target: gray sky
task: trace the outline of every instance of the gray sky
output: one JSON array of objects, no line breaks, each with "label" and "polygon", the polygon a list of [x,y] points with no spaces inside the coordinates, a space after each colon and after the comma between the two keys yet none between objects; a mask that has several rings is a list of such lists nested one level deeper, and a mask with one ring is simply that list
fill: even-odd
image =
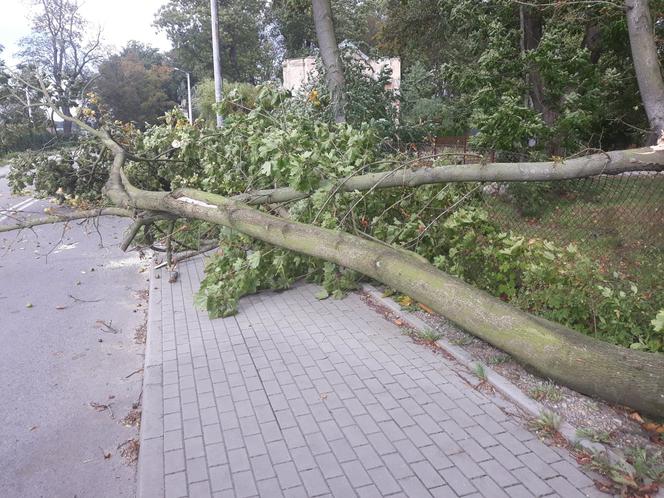
[{"label": "gray sky", "polygon": [[[170,49],[170,44],[163,33],[157,34],[152,24],[155,14],[161,5],[165,4],[168,0],[83,0],[81,10],[84,17],[94,25],[102,26],[105,43],[115,49],[122,47],[130,40],[137,40],[161,49]],[[0,0],[0,45],[4,46],[3,58],[11,65],[17,61],[11,57],[18,49],[18,41],[30,33],[30,26],[29,17],[33,7],[29,0]]]}]

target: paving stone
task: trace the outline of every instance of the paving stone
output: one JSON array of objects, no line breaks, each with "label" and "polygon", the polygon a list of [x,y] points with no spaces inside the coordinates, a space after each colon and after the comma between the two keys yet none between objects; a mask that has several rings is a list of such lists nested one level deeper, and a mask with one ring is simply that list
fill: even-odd
[{"label": "paving stone", "polygon": [[289,451],[284,441],[280,440],[281,441],[274,441],[267,444],[267,450],[272,462],[276,464],[286,462],[291,460],[291,456]]},{"label": "paving stone", "polygon": [[227,458],[225,445],[222,443],[218,443],[205,446],[205,453],[206,453],[209,466],[214,466],[223,464],[227,463]]},{"label": "paving stone", "polygon": [[187,479],[189,483],[194,483],[208,480],[208,466],[207,462],[205,458],[201,457],[202,458],[191,459],[186,461],[186,467]]},{"label": "paving stone", "polygon": [[309,496],[317,496],[328,492],[328,487],[323,476],[318,468],[314,468],[309,470],[305,470],[300,473],[300,476],[303,482],[305,488]]},{"label": "paving stone", "polygon": [[164,471],[166,475],[178,472],[181,472],[185,470],[185,465],[184,450],[173,450],[165,453],[164,458]]},{"label": "paving stone", "polygon": [[367,470],[382,466],[383,462],[371,445],[370,444],[359,446],[354,448],[356,454],[363,467]]},{"label": "paving stone", "polygon": [[[161,321],[152,323],[150,340],[159,341],[160,363],[149,367],[160,374],[151,376],[145,395],[153,409],[145,415],[144,448],[139,465],[139,483],[145,479],[139,498],[151,498],[162,495],[199,497],[362,496],[418,497],[422,496],[509,497],[557,494],[568,498],[593,493],[592,482],[566,453],[547,447],[512,416],[509,403],[472,389],[455,373],[459,366],[413,342],[353,294],[342,300],[317,301],[315,285],[299,285],[284,293],[262,293],[241,299],[238,316],[213,320],[193,307],[192,297],[202,276],[201,258],[179,264],[181,277],[153,304]],[[148,481],[156,483],[150,495]],[[153,287],[164,285],[162,278]]]},{"label": "paving stone", "polygon": [[505,492],[512,498],[532,498],[533,494],[524,486],[520,484],[505,488]]},{"label": "paving stone", "polygon": [[468,478],[466,478],[457,468],[454,467],[438,471],[448,485],[459,495],[464,495],[473,492],[476,488],[472,484]]},{"label": "paving stone", "polygon": [[538,476],[543,479],[548,479],[558,475],[558,471],[556,470],[550,465],[546,463],[534,453],[527,453],[518,457],[521,462]]},{"label": "paving stone", "polygon": [[174,473],[176,474],[165,475],[165,498],[178,498],[187,496],[187,489],[186,476],[184,472]]},{"label": "paving stone", "polygon": [[201,482],[191,483],[189,486],[189,498],[209,498],[213,495],[211,495],[210,485],[209,481],[203,481]]},{"label": "paving stone", "polygon": [[488,448],[488,452],[502,465],[509,470],[513,470],[519,468],[523,466],[523,463],[509,451],[506,447],[502,446]]},{"label": "paving stone", "polygon": [[572,484],[578,488],[581,488],[589,486],[593,484],[592,480],[581,472],[568,461],[562,461],[552,464],[552,467],[564,477]]},{"label": "paving stone", "polygon": [[510,498],[499,485],[488,476],[483,476],[472,480],[472,483],[478,490],[483,496],[494,498]]},{"label": "paving stone", "polygon": [[250,471],[245,471],[232,474],[233,488],[238,498],[243,498],[252,496],[256,495],[257,491],[256,484]]},{"label": "paving stone", "polygon": [[228,459],[231,471],[234,475],[237,472],[245,471],[250,469],[250,465],[249,458],[245,449],[243,448],[236,448],[238,449],[228,450]]},{"label": "paving stone", "polygon": [[422,483],[417,476],[411,476],[402,479],[398,481],[399,485],[401,486],[405,493],[409,497],[428,497],[433,496]]},{"label": "paving stone", "polygon": [[371,477],[369,475],[362,466],[359,461],[354,461],[350,462],[344,463],[343,462],[342,467],[351,484],[355,488],[357,488],[368,485],[372,483]]},{"label": "paving stone", "polygon": [[568,481],[568,480],[561,476],[552,478],[546,481],[548,485],[552,487],[557,493],[563,497],[568,498],[581,498],[586,496],[586,494],[581,492]]},{"label": "paving stone", "polygon": [[291,457],[297,468],[300,472],[314,468],[316,465],[313,455],[309,448],[307,446],[303,446],[291,450]]},{"label": "paving stone", "polygon": [[444,482],[440,475],[429,461],[422,461],[410,465],[414,472],[423,484],[428,488],[432,488],[440,486],[444,484]]},{"label": "paving stone", "polygon": [[522,484],[535,496],[543,496],[552,492],[552,489],[547,485],[545,481],[541,479],[529,469],[524,467],[524,468],[515,469],[512,473],[519,481]]},{"label": "paving stone", "polygon": [[482,467],[486,474],[502,487],[504,488],[518,483],[517,479],[504,467],[497,460],[491,460],[478,464]]},{"label": "paving stone", "polygon": [[352,486],[348,480],[345,476],[338,476],[340,477],[335,477],[328,480],[327,483],[334,497],[347,497],[356,496]]},{"label": "paving stone", "polygon": [[297,486],[300,484],[300,479],[296,468],[293,462],[286,462],[284,463],[275,465],[274,469],[277,474],[277,476],[283,490]]},{"label": "paving stone", "polygon": [[280,489],[280,485],[278,480],[275,478],[265,480],[258,481],[257,485],[258,489],[258,493],[260,497],[271,498],[273,497],[278,498],[284,496]]},{"label": "paving stone", "polygon": [[408,463],[412,463],[423,460],[425,458],[422,454],[414,444],[409,440],[402,440],[394,443],[397,450],[401,455]]},{"label": "paving stone", "polygon": [[195,438],[185,439],[185,454],[187,459],[191,459],[201,457],[205,455],[203,440],[201,437],[193,437]]},{"label": "paving stone", "polygon": [[181,430],[177,430],[175,431],[165,432],[163,439],[163,451],[167,452],[172,450],[184,448],[183,447],[184,444]]}]

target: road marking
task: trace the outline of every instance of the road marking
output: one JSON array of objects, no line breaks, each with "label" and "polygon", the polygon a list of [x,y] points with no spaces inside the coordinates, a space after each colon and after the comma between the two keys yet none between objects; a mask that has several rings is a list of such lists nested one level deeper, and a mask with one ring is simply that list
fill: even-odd
[{"label": "road marking", "polygon": [[[36,199],[28,199],[12,207],[7,210],[2,210],[5,212],[9,211],[10,212],[18,212],[23,210],[29,207],[39,201]],[[1,222],[11,217],[9,215],[0,216],[0,222]]]},{"label": "road marking", "polygon": [[0,209],[0,212],[10,212],[20,208],[20,206],[27,203],[33,199],[29,198],[28,198],[14,205],[7,208]]}]

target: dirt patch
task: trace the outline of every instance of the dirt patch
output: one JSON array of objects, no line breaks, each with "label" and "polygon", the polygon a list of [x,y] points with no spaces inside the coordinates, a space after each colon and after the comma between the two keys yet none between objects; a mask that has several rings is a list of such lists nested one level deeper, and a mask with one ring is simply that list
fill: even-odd
[{"label": "dirt patch", "polygon": [[133,438],[126,441],[117,447],[122,458],[125,464],[130,465],[135,464],[138,460],[139,453],[140,449],[140,444],[137,438]]},{"label": "dirt patch", "polygon": [[143,313],[143,318],[139,326],[135,329],[134,338],[134,342],[137,344],[146,344],[147,338],[147,316],[149,297],[149,291],[145,289],[135,293],[138,301],[137,306],[133,313]]}]

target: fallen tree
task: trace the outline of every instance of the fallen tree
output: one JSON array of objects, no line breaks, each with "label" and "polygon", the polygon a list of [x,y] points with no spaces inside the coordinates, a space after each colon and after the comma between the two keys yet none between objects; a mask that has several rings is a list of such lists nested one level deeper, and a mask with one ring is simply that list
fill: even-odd
[{"label": "fallen tree", "polygon": [[[660,417],[664,410],[664,355],[641,352],[614,346],[522,311],[439,270],[414,253],[344,232],[301,223],[260,211],[246,203],[262,204],[305,197],[312,193],[286,189],[246,193],[231,198],[187,188],[161,192],[144,190],[132,185],[123,171],[125,162],[131,155],[106,132],[77,121],[78,125],[99,139],[113,153],[113,162],[104,192],[114,207],[95,212],[74,213],[65,217],[51,216],[11,227],[16,228],[103,214],[130,216],[137,218],[124,248],[147,220],[180,218],[200,220],[228,227],[266,243],[352,269],[402,292],[423,303],[468,331],[508,353],[521,363],[542,375],[583,393],[616,403],[630,406],[646,414]],[[547,180],[563,178],[578,178],[599,174],[615,174],[627,171],[664,171],[664,152],[655,147],[598,154],[562,162],[486,164],[415,169],[359,175],[322,187],[333,191],[370,191],[380,188],[475,180]]]},{"label": "fallen tree", "polygon": [[[73,121],[101,143],[113,156],[103,193],[112,206],[104,209],[49,216],[20,223],[0,231],[101,215],[129,216],[135,220],[121,246],[126,250],[141,228],[163,219],[171,228],[166,241],[170,245],[173,219],[198,220],[227,227],[260,241],[357,271],[423,303],[469,332],[503,350],[538,373],[586,394],[629,406],[656,417],[664,413],[664,355],[642,352],[612,345],[522,311],[436,268],[419,255],[376,239],[365,233],[357,235],[318,226],[290,219],[283,205],[274,205],[322,194],[327,201],[344,192],[363,192],[361,198],[380,189],[479,181],[546,181],[616,174],[632,171],[664,171],[664,152],[660,146],[595,154],[563,160],[534,163],[506,163],[418,167],[417,162],[405,163],[386,171],[386,162],[379,158],[381,170],[374,172],[367,166],[354,167],[354,172],[336,180],[322,175],[311,190],[293,187],[307,182],[290,182],[291,187],[253,190],[241,193],[230,191],[224,196],[190,188],[182,188],[171,191],[152,191],[134,185],[125,170],[131,160],[133,168],[154,160],[140,158],[104,129],[96,129],[75,118],[62,115],[49,97],[48,88],[41,81],[34,88],[45,96],[45,103],[64,119]],[[273,184],[275,177],[268,175],[260,185]],[[219,133],[232,133],[233,122]],[[337,226],[344,227],[345,214]],[[359,136],[350,136],[349,140],[358,140]],[[260,209],[281,214],[275,216]],[[164,143],[172,144],[167,135]]]}]

